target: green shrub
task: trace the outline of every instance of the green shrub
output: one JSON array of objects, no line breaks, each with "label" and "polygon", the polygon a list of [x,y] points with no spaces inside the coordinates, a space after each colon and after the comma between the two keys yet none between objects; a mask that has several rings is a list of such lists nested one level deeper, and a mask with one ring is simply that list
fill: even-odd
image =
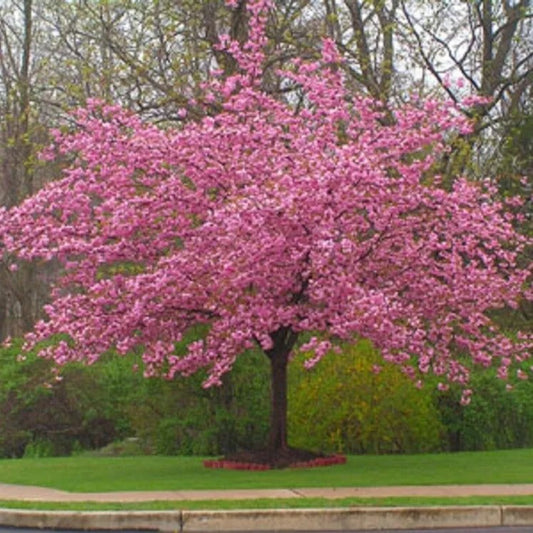
[{"label": "green shrub", "polygon": [[52,372],[52,363],[30,354],[20,358],[20,341],[16,341],[12,347],[0,349],[0,457],[38,457],[76,453],[104,448],[101,453],[123,454],[136,453],[125,441],[128,437],[139,437],[143,453],[198,455],[226,453],[242,448],[257,447],[265,443],[268,420],[268,362],[265,356],[257,352],[249,352],[238,359],[232,372],[224,377],[224,386],[204,390],[201,385],[204,378],[201,374],[169,381],[143,378],[142,372],[133,372],[131,368],[140,363],[139,356],[132,354],[122,357],[112,353],[104,354],[94,365],[70,364],[63,367],[60,381]]},{"label": "green shrub", "polygon": [[[346,347],[341,354],[330,353],[310,370],[305,370],[302,365],[303,357],[297,357],[292,363],[290,369],[289,404],[289,436],[293,446],[330,452],[357,453],[410,453],[434,451],[439,448],[442,428],[438,414],[432,402],[431,392],[425,388],[420,390],[395,366],[385,363],[367,341],[360,341],[355,345]],[[380,365],[382,371],[376,372],[375,365]]]},{"label": "green shrub", "polygon": [[49,440],[41,439],[31,440],[25,447],[24,452],[23,458],[37,458],[50,457],[55,455],[55,447],[53,442]]},{"label": "green shrub", "polygon": [[131,456],[150,455],[152,454],[152,450],[146,447],[140,438],[130,437],[123,440],[113,442],[95,451],[82,451],[83,455],[111,457],[116,456]]},{"label": "green shrub", "polygon": [[33,354],[20,355],[21,340],[17,340],[8,348],[0,347],[0,457],[35,457],[70,454],[73,449],[100,447],[120,436],[119,426],[112,418],[115,402],[97,371],[75,364],[64,368],[61,379],[56,379],[51,362],[37,357]]},{"label": "green shrub", "polygon": [[471,377],[471,386],[474,391],[470,405],[460,406],[460,391],[454,390],[436,395],[435,402],[441,419],[445,427],[445,439],[443,448],[448,451],[475,451],[527,447],[533,447],[533,382],[517,380],[512,390],[507,390],[505,382],[496,378],[494,369],[485,370],[477,369]]},{"label": "green shrub", "polygon": [[256,448],[264,445],[268,429],[269,409],[269,376],[268,361],[264,355],[255,351],[251,351],[238,358],[231,373],[224,375],[222,387],[202,388],[203,375],[199,374],[184,378],[178,377],[171,381],[157,379],[147,379],[139,385],[135,402],[131,404],[128,412],[134,433],[161,455],[210,455],[228,453],[241,448]]}]

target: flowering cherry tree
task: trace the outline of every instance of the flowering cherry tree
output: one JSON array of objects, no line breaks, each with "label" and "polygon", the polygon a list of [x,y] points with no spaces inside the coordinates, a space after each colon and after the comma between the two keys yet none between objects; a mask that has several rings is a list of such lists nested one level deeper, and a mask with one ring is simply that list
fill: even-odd
[{"label": "flowering cherry tree", "polygon": [[[416,380],[429,372],[442,376],[441,388],[454,381],[464,387],[463,401],[469,401],[468,378],[472,364],[496,365],[503,379],[531,354],[532,340],[526,333],[511,339],[502,334],[485,311],[515,304],[533,295],[527,289],[529,270],[518,265],[517,258],[529,241],[514,230],[510,206],[497,201],[489,184],[477,186],[459,177],[449,191],[431,171],[450,137],[469,130],[463,114],[452,104],[415,100],[397,109],[382,109],[379,103],[346,90],[335,46],[325,39],[320,61],[297,61],[279,76],[300,90],[300,103],[283,102],[262,90],[267,0],[250,0],[250,40],[242,47],[226,38],[220,44],[238,61],[240,72],[227,79],[217,78],[205,88],[205,100],[220,107],[221,112],[175,130],[163,130],[118,107],[94,101],[75,113],[75,131],[55,133],[55,150],[72,161],[62,176],[19,206],[1,214],[3,247],[23,259],[57,259],[63,268],[46,311],[47,319],[38,323],[25,344],[61,365],[78,359],[91,363],[111,348],[120,354],[142,349],[145,374],[171,378],[207,369],[206,386],[217,385],[239,355],[256,346],[271,360],[272,412],[268,448],[273,454],[287,449],[286,409],[287,367],[293,349],[306,352],[310,366],[337,346],[360,336],[371,340],[387,361],[395,362]],[[207,335],[189,344],[185,355],[176,355],[175,345],[191,326],[207,324]],[[52,337],[61,339],[44,347],[38,342]]]}]

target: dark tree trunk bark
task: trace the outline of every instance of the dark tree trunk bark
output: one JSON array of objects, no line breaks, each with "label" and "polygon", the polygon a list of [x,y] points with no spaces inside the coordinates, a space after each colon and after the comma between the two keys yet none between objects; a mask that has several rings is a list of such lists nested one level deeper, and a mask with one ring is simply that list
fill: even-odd
[{"label": "dark tree trunk bark", "polygon": [[268,449],[272,454],[288,449],[287,424],[287,371],[289,356],[292,349],[297,339],[297,334],[287,327],[282,327],[271,335],[274,344],[270,350],[264,351],[270,360],[271,370],[271,410]]},{"label": "dark tree trunk bark", "polygon": [[288,353],[280,352],[270,357],[271,373],[271,404],[270,427],[268,449],[274,451],[288,448],[287,431],[287,377]]}]

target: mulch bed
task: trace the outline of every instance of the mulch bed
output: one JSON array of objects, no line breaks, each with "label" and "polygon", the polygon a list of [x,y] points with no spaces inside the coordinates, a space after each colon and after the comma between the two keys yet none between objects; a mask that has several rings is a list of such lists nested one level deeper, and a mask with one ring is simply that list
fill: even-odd
[{"label": "mulch bed", "polygon": [[342,455],[330,455],[328,456],[294,448],[288,448],[274,453],[266,450],[253,452],[245,451],[239,452],[220,459],[208,460],[204,460],[204,467],[209,468],[239,470],[249,470],[258,471],[283,468],[307,468],[328,466],[346,463],[346,457]]}]

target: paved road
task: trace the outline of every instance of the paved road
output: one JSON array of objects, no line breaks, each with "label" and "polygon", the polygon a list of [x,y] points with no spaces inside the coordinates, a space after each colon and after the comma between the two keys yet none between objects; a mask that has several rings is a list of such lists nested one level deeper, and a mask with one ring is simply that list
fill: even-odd
[{"label": "paved road", "polygon": [[[437,529],[427,529],[391,529],[375,531],[362,530],[352,531],[345,531],[342,533],[531,533],[531,527],[498,527],[480,528],[477,527],[473,528]],[[0,526],[0,533],[44,533],[48,532],[65,533],[80,533],[81,530],[63,529],[59,530],[55,529],[25,529],[5,527]],[[154,533],[153,530],[144,532],[138,529],[134,531],[122,531],[119,533]],[[312,533],[339,533],[339,531],[322,531]],[[107,533],[117,533],[117,530],[108,530]],[[254,531],[240,532],[241,533],[258,533]],[[100,529],[97,533],[106,533],[106,531]]]},{"label": "paved road", "polygon": [[[531,526],[526,527],[505,527],[483,528],[459,528],[435,529],[385,530],[345,530],[341,533],[532,533],[533,530]],[[328,531],[312,532],[315,533],[340,533],[338,530],[336,531]],[[242,533],[258,533],[256,532],[239,532]],[[310,533],[308,531],[299,533]],[[281,533],[279,532],[269,532],[272,533]]]},{"label": "paved road", "polygon": [[[86,533],[91,533],[86,530],[67,530],[35,529],[13,528],[8,528],[0,526],[0,533],[44,533],[48,532],[61,533],[80,533],[83,531]],[[154,530],[147,530],[144,532],[141,530],[122,530],[119,532],[116,530],[92,530],[98,533],[156,533]],[[428,533],[426,529],[426,533]],[[405,531],[402,533],[406,533]]]},{"label": "paved road", "polygon": [[[533,530],[531,526],[526,527],[504,527],[482,528],[456,528],[436,529],[384,530],[344,530],[342,533],[532,533]],[[312,533],[340,533],[337,529],[336,531],[318,531]],[[258,533],[256,532],[239,532],[242,533]],[[309,533],[308,531],[299,533]],[[279,532],[269,532],[272,533],[281,533]],[[0,533],[3,533],[1,529]],[[14,533],[12,530],[10,533]]]},{"label": "paved road", "polygon": [[[82,530],[64,530],[36,529],[10,528],[0,526],[0,533],[44,533],[48,532],[61,533],[81,533]],[[121,530],[120,533],[155,533],[155,530],[148,530],[144,532],[141,530]],[[117,530],[92,530],[98,533],[118,533]],[[86,530],[83,530],[86,533],[91,533]],[[428,533],[426,529],[426,533]]]},{"label": "paved road", "polygon": [[[485,528],[465,528],[443,529],[436,529],[430,530],[426,529],[422,530],[388,530],[378,532],[380,533],[531,533],[533,529],[529,526],[527,527],[507,527]],[[366,532],[357,532],[360,533],[368,533]],[[373,533],[378,533],[374,531]]]}]

